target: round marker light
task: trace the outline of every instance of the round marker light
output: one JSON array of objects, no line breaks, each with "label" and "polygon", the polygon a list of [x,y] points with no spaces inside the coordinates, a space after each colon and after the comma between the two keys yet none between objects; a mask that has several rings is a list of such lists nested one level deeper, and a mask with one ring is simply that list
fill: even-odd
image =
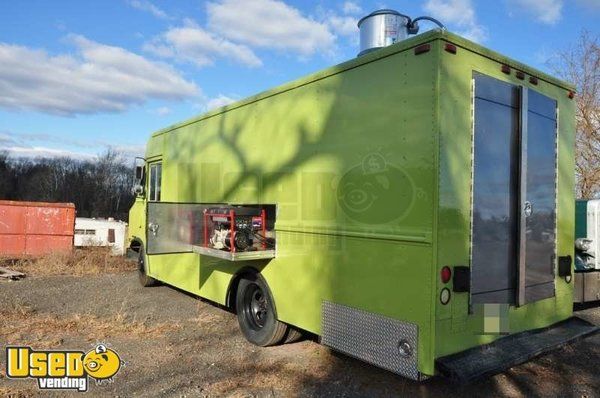
[{"label": "round marker light", "polygon": [[448,303],[450,300],[451,294],[449,289],[447,288],[443,288],[440,294],[440,302],[444,305],[448,304]]},{"label": "round marker light", "polygon": [[450,281],[452,274],[450,267],[446,266],[444,266],[441,270],[440,276],[441,274],[441,280],[443,283],[447,283]]}]

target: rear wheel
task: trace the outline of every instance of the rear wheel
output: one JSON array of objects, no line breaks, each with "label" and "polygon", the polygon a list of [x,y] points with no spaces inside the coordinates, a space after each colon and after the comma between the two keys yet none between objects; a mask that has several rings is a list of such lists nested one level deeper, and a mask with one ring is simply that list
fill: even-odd
[{"label": "rear wheel", "polygon": [[302,333],[298,330],[290,326],[288,326],[288,331],[283,341],[284,344],[293,343],[299,340],[303,337]]},{"label": "rear wheel", "polygon": [[144,287],[154,286],[158,284],[157,280],[147,275],[145,259],[144,247],[140,246],[139,250],[138,263],[137,261],[138,269],[138,276],[140,284]]},{"label": "rear wheel", "polygon": [[272,298],[270,295],[266,282],[258,275],[250,275],[240,280],[236,296],[236,306],[238,319],[241,331],[249,342],[259,346],[268,346],[277,344],[281,342],[285,336],[288,329],[287,325],[277,320]]}]

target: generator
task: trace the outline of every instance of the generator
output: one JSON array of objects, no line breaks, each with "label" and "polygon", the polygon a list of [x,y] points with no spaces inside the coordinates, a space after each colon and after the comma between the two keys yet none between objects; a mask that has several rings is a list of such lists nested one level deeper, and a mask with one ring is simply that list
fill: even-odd
[{"label": "generator", "polygon": [[274,239],[267,237],[267,221],[265,209],[255,207],[233,206],[208,207],[204,212],[204,246],[213,249],[231,252],[241,252],[263,250],[274,247]]}]

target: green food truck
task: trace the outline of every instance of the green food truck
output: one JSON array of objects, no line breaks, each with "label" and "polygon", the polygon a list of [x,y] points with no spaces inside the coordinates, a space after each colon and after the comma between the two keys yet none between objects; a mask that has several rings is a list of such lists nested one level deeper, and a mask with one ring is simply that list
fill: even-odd
[{"label": "green food truck", "polygon": [[415,380],[439,374],[464,382],[492,374],[598,330],[595,326],[573,316],[574,196],[574,87],[440,28],[416,35],[418,21],[391,10],[379,10],[360,20],[361,52],[357,58],[153,133],[147,144],[145,157],[136,169],[138,196],[130,212],[130,249],[138,253],[140,280],[145,287],[160,281],[232,309],[237,313],[241,330],[250,342],[262,346],[294,341],[304,332],[313,333],[325,346]]}]

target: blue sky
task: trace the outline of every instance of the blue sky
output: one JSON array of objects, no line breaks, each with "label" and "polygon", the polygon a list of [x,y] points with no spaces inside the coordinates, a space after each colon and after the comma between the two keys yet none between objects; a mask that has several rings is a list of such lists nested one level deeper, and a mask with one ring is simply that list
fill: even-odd
[{"label": "blue sky", "polygon": [[535,67],[546,70],[548,60],[558,51],[573,45],[584,28],[597,36],[600,32],[600,0],[508,0],[486,1],[465,0],[329,1],[230,0],[86,0],[26,1],[2,1],[0,8],[0,150],[7,150],[13,156],[57,156],[92,157],[111,146],[130,157],[143,152],[144,143],[151,132],[233,100],[242,98],[354,57],[358,51],[358,32],[355,22],[363,15],[379,8],[393,8],[410,16],[430,15],[444,22],[450,30]]}]

